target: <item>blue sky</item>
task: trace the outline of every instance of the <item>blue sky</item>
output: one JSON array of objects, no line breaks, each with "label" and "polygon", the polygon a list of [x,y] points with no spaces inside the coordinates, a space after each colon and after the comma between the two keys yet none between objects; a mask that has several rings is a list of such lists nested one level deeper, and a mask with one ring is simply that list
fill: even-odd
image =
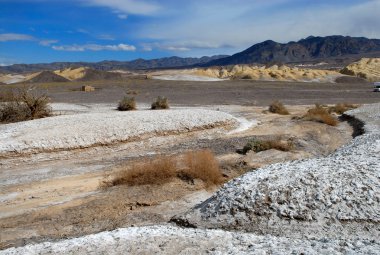
[{"label": "blue sky", "polygon": [[0,65],[7,65],[15,63],[36,63],[60,61],[80,61],[129,60],[140,58],[150,59],[168,56],[196,57],[219,54],[233,54],[259,42],[269,39],[281,42],[296,40],[312,35],[326,36],[336,34],[374,38],[380,38],[380,0],[0,0]]}]

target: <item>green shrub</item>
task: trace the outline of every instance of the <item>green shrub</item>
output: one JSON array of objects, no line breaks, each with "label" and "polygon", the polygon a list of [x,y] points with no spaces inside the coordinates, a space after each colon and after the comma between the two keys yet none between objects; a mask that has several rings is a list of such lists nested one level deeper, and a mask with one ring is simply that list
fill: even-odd
[{"label": "green shrub", "polygon": [[293,142],[289,141],[284,142],[280,140],[259,140],[254,138],[250,140],[249,140],[243,149],[243,153],[245,154],[249,151],[259,152],[262,151],[273,149],[284,151],[288,151],[293,150],[294,146]]},{"label": "green shrub", "polygon": [[167,98],[159,96],[160,97],[157,97],[156,101],[153,102],[151,106],[151,109],[155,110],[162,109],[169,109],[169,103]]}]

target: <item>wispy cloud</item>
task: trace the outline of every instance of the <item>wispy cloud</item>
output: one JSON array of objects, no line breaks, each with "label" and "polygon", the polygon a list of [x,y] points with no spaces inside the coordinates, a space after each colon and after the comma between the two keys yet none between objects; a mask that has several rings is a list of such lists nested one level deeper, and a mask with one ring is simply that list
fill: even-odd
[{"label": "wispy cloud", "polygon": [[209,49],[228,48],[232,47],[232,46],[225,44],[211,43],[202,41],[198,41],[188,40],[190,41],[170,42],[163,42],[143,43],[142,46],[142,50],[145,51],[159,50],[180,52],[189,51],[196,49]]},{"label": "wispy cloud", "polygon": [[118,14],[117,17],[121,19],[127,19],[128,17],[128,15],[126,14]]},{"label": "wispy cloud", "polygon": [[[201,3],[197,1],[181,2],[182,8],[177,10],[182,10],[168,18],[160,20],[157,24],[147,23],[141,25],[135,31],[135,36],[152,41],[166,41],[165,45],[178,45],[177,41],[198,41],[206,44],[223,46],[227,45],[234,46],[235,50],[241,50],[255,43],[270,39],[282,42],[297,40],[312,35],[324,36],[337,34],[341,35],[362,36],[373,38],[380,38],[379,21],[380,0],[370,0],[352,1],[348,4],[342,0],[333,1],[285,0],[262,1],[254,0],[250,1],[242,0],[208,0]],[[178,49],[201,49],[193,45],[186,45]],[[155,45],[150,45],[150,48],[155,48]]]},{"label": "wispy cloud", "polygon": [[98,39],[103,40],[107,40],[112,41],[116,39],[112,36],[107,34],[102,34],[95,37]]},{"label": "wispy cloud", "polygon": [[36,39],[33,36],[25,34],[9,33],[3,33],[5,34],[0,34],[0,42],[13,41],[31,41]]},{"label": "wispy cloud", "polygon": [[52,46],[52,49],[60,51],[75,51],[79,52],[88,51],[135,51],[136,47],[132,45],[125,44],[109,45],[89,44],[82,45],[78,45],[74,44],[74,45],[54,46]]},{"label": "wispy cloud", "polygon": [[[119,12],[119,15],[126,14],[127,14],[150,15],[156,13],[159,9],[160,11],[160,6],[157,4],[150,1],[142,0],[79,0],[88,5],[108,7],[115,11]],[[117,16],[120,18],[127,18],[127,16]]]},{"label": "wispy cloud", "polygon": [[39,41],[39,44],[43,46],[49,46],[51,45],[60,42],[57,40],[43,40]]}]

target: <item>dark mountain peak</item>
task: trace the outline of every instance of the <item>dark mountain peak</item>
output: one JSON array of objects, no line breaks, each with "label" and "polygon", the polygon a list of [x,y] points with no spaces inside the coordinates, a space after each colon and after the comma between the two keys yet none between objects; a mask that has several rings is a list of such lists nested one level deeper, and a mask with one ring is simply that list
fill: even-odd
[{"label": "dark mountain peak", "polygon": [[334,60],[334,59],[351,57],[358,58],[369,54],[372,56],[380,56],[380,40],[376,39],[369,39],[362,37],[355,37],[336,35],[324,37],[314,36],[310,36],[297,42],[291,42],[283,44],[269,40],[256,44],[245,50],[230,57],[224,58],[209,62],[205,66],[231,65],[236,64],[251,64],[255,63],[264,64],[275,62],[284,63],[294,63],[316,61],[326,61],[329,59]]}]

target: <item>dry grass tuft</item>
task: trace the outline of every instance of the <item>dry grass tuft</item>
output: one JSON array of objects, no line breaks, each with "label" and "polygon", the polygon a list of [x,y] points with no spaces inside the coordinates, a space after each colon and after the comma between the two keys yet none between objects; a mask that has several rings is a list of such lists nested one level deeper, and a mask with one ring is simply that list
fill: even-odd
[{"label": "dry grass tuft", "polygon": [[272,113],[274,113],[282,115],[289,115],[289,112],[283,104],[279,101],[274,101],[274,103],[273,101],[269,107],[269,111]]},{"label": "dry grass tuft", "polygon": [[120,185],[127,185],[131,186],[142,185],[160,185],[169,182],[174,178],[178,178],[185,181],[194,181],[194,179],[200,179],[208,186],[223,183],[223,177],[218,164],[212,152],[208,150],[203,150],[201,151],[189,152],[181,156],[177,155],[169,156],[159,156],[147,162],[139,162],[131,164],[130,166],[117,171],[110,179],[103,181],[101,187],[108,187]]},{"label": "dry grass tuft", "polygon": [[167,98],[159,96],[160,97],[157,97],[156,101],[153,102],[151,106],[151,109],[155,110],[164,109],[169,109],[169,103]]},{"label": "dry grass tuft", "polygon": [[209,186],[213,184],[219,184],[223,182],[223,177],[219,167],[219,165],[213,154],[210,150],[203,150],[199,151],[188,152],[185,156],[185,160],[186,168],[181,173],[186,175],[192,179],[199,179],[205,182]]},{"label": "dry grass tuft", "polygon": [[244,146],[243,151],[244,155],[245,154],[249,151],[251,151],[258,152],[267,150],[274,149],[282,151],[289,151],[293,149],[294,145],[292,141],[288,140],[289,141],[273,140],[264,140],[252,139],[248,141],[248,143]]},{"label": "dry grass tuft", "polygon": [[328,125],[332,126],[336,126],[338,123],[338,122],[337,118],[336,118],[330,114],[328,109],[320,105],[316,104],[316,106],[308,111],[302,118],[302,119],[310,121],[314,121],[327,124]]},{"label": "dry grass tuft", "polygon": [[0,107],[0,122],[5,123],[10,123],[23,121],[37,119],[47,117],[52,115],[52,110],[50,106],[49,107],[50,99],[45,95],[38,95],[34,93],[32,88],[25,88],[18,91],[18,93],[12,94],[7,103],[2,104]]},{"label": "dry grass tuft", "polygon": [[165,156],[161,156],[147,162],[139,163],[140,162],[134,163],[128,168],[117,172],[114,177],[111,181],[109,186],[126,185],[134,186],[138,185],[155,184],[161,184],[165,183],[169,181],[176,176],[176,162],[174,157]]},{"label": "dry grass tuft", "polygon": [[136,110],[136,102],[134,97],[124,97],[119,103],[117,109],[120,111],[127,111]]},{"label": "dry grass tuft", "polygon": [[334,106],[328,108],[328,112],[331,113],[336,113],[340,115],[349,110],[350,110],[354,109],[358,107],[358,105],[351,104],[345,103],[339,103]]}]

